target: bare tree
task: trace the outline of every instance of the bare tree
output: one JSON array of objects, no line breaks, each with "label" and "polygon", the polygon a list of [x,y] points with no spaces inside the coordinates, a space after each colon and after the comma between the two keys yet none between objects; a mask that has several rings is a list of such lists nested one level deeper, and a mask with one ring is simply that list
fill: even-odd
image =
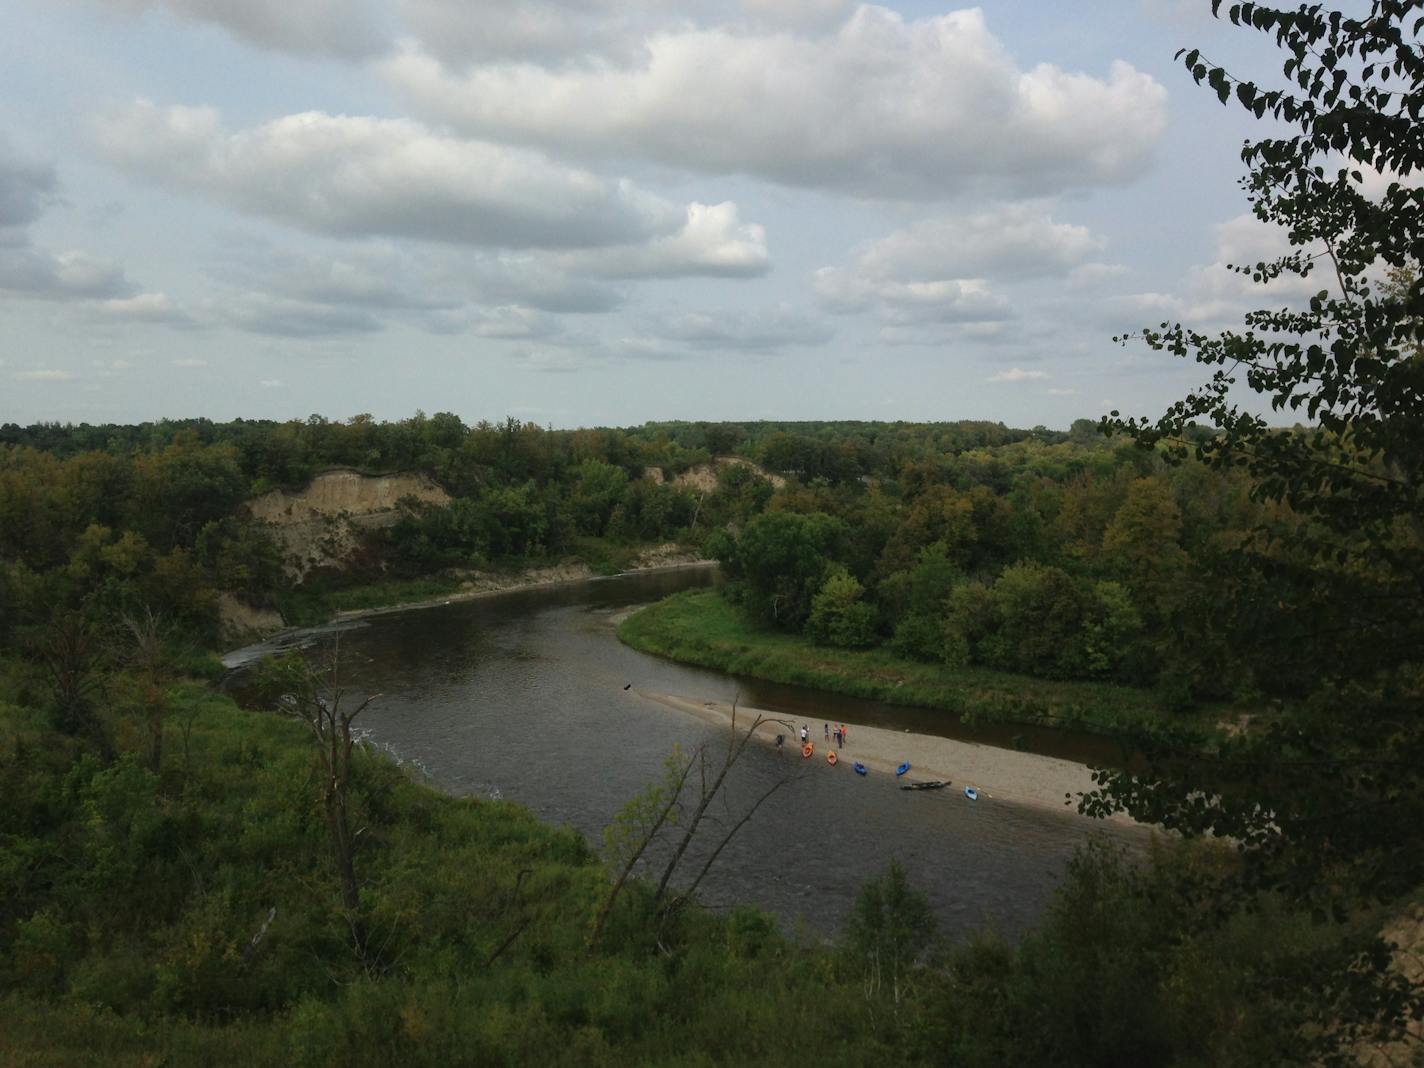
[{"label": "bare tree", "polygon": [[[743,735],[737,736],[737,709],[739,697],[733,700],[729,741],[722,763],[710,785],[706,779],[706,746],[699,747],[698,756],[704,771],[698,802],[678,844],[664,869],[655,894],[655,901],[662,902],[666,896],[671,878],[697,833],[713,801],[722,789],[729,773],[739,760],[756,731],[769,720],[759,714]],[[733,828],[727,840],[740,829],[765,799],[786,781],[781,778]],[[712,855],[712,861],[725,845],[725,840]],[[697,882],[703,877],[699,874]]]},{"label": "bare tree", "polygon": [[[634,797],[605,832],[608,856],[618,864],[618,874],[597,916],[589,948],[596,945],[616,899],[638,863],[667,828],[680,826],[684,829],[664,867],[653,899],[664,922],[688,903],[728,844],[771,795],[791,780],[789,775],[780,776],[730,827],[705,860],[690,884],[679,892],[670,891],[671,882],[694,839],[707,820],[714,801],[721,795],[730,773],[742,757],[752,737],[765,723],[776,722],[791,730],[791,723],[758,715],[744,733],[737,733],[737,703],[734,699],[728,744],[720,764],[709,768],[707,743],[700,744],[686,756],[678,746],[666,761],[664,777]],[[701,769],[695,800],[684,803],[683,796],[694,768]],[[689,806],[692,814],[684,823],[682,816]]]},{"label": "bare tree", "polygon": [[145,605],[142,615],[124,615],[121,621],[133,639],[131,658],[139,673],[143,687],[142,704],[146,715],[148,734],[147,764],[156,776],[161,770],[164,726],[169,700],[166,688],[169,676],[161,632],[161,618]]},{"label": "bare tree", "polygon": [[619,869],[596,917],[589,939],[589,950],[596,948],[613,907],[636,866],[667,824],[676,823],[682,790],[700,752],[685,757],[680,747],[675,747],[665,761],[664,775],[661,781],[648,785],[625,805],[604,832],[606,856]]},{"label": "bare tree", "polygon": [[289,710],[305,723],[314,740],[321,778],[321,797],[341,890],[342,902],[358,956],[365,960],[367,941],[360,915],[360,896],[355,864],[356,841],[350,827],[349,799],[355,737],[353,722],[379,695],[369,694],[357,701],[341,684],[339,639],[333,643],[330,659],[319,668],[296,653],[272,662],[268,678],[277,685]]},{"label": "bare tree", "polygon": [[56,708],[56,727],[72,735],[88,734],[107,760],[113,756],[112,745],[98,718],[92,699],[100,684],[96,669],[102,649],[100,636],[89,618],[84,613],[73,611],[57,611],[50,618],[34,646],[35,657],[43,664],[50,683]]}]

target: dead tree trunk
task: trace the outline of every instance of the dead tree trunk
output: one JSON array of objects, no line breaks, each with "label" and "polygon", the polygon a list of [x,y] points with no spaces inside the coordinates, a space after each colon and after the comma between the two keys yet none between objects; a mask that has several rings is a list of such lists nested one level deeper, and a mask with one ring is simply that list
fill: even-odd
[{"label": "dead tree trunk", "polygon": [[[617,876],[597,915],[588,943],[590,952],[596,947],[614,905],[636,865],[678,808],[682,790],[687,778],[700,755],[700,750],[683,763],[676,748],[669,760],[667,772],[663,783],[652,785],[627,805],[605,835],[611,849],[622,846],[622,862]],[[615,829],[620,827],[619,820],[629,830],[622,842]]]},{"label": "dead tree trunk", "polygon": [[355,741],[353,723],[378,695],[368,695],[352,708],[340,679],[340,642],[334,644],[330,662],[320,671],[299,657],[278,668],[286,695],[294,702],[293,709],[312,733],[321,773],[321,797],[341,893],[341,900],[357,956],[366,961],[367,939],[360,913],[360,888],[355,865],[356,842],[350,828],[349,801]]},{"label": "dead tree trunk", "polygon": [[164,731],[169,698],[166,689],[168,674],[166,666],[159,617],[146,607],[141,616],[124,615],[122,622],[132,637],[134,644],[132,656],[143,682],[143,701],[148,737],[147,765],[155,775],[160,774],[162,766]]},{"label": "dead tree trunk", "polygon": [[722,764],[710,788],[704,783],[699,801],[678,845],[664,870],[655,894],[655,901],[661,902],[665,896],[669,882],[696,834],[707,810],[721,789],[729,773],[740,758],[755,731],[768,720],[760,715],[739,739],[736,734],[737,701],[733,700],[732,709],[732,737]]}]

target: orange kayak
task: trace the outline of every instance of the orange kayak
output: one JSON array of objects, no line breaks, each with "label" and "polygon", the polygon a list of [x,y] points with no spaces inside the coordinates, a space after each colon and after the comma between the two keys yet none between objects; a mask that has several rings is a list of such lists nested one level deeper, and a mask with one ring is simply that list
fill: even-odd
[{"label": "orange kayak", "polygon": [[814,751],[813,743],[808,742],[803,745],[802,752],[803,758],[810,758]]},{"label": "orange kayak", "polygon": [[837,764],[838,758],[836,753],[833,749],[827,752],[827,763],[833,766]]}]

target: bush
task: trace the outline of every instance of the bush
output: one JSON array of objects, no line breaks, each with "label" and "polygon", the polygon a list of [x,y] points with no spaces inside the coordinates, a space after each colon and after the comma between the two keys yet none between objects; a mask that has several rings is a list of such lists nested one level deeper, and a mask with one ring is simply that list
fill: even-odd
[{"label": "bush", "polygon": [[864,589],[860,582],[841,569],[833,573],[813,599],[806,627],[808,635],[821,642],[844,648],[857,648],[876,644],[876,611],[863,600]]}]

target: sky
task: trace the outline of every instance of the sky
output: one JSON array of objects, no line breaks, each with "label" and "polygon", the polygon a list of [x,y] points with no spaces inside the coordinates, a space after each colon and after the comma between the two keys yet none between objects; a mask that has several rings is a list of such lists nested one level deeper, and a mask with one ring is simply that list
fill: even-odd
[{"label": "sky", "polygon": [[1240,187],[1240,143],[1266,131],[1192,81],[1173,54],[1187,46],[1245,76],[1271,83],[1281,60],[1268,41],[1211,17],[1209,0],[865,4],[826,0],[92,0],[5,0],[0,5],[0,422],[134,422],[164,417],[393,419],[448,410],[470,422],[513,417],[561,428],[673,419],[990,420],[1061,428],[1109,409],[1154,416],[1207,374],[1198,366],[1113,337],[1170,319],[1209,329],[1238,324],[1243,311],[1299,298],[1284,281],[1266,294],[1226,268],[1278,253],[1283,237],[1252,218]]}]

